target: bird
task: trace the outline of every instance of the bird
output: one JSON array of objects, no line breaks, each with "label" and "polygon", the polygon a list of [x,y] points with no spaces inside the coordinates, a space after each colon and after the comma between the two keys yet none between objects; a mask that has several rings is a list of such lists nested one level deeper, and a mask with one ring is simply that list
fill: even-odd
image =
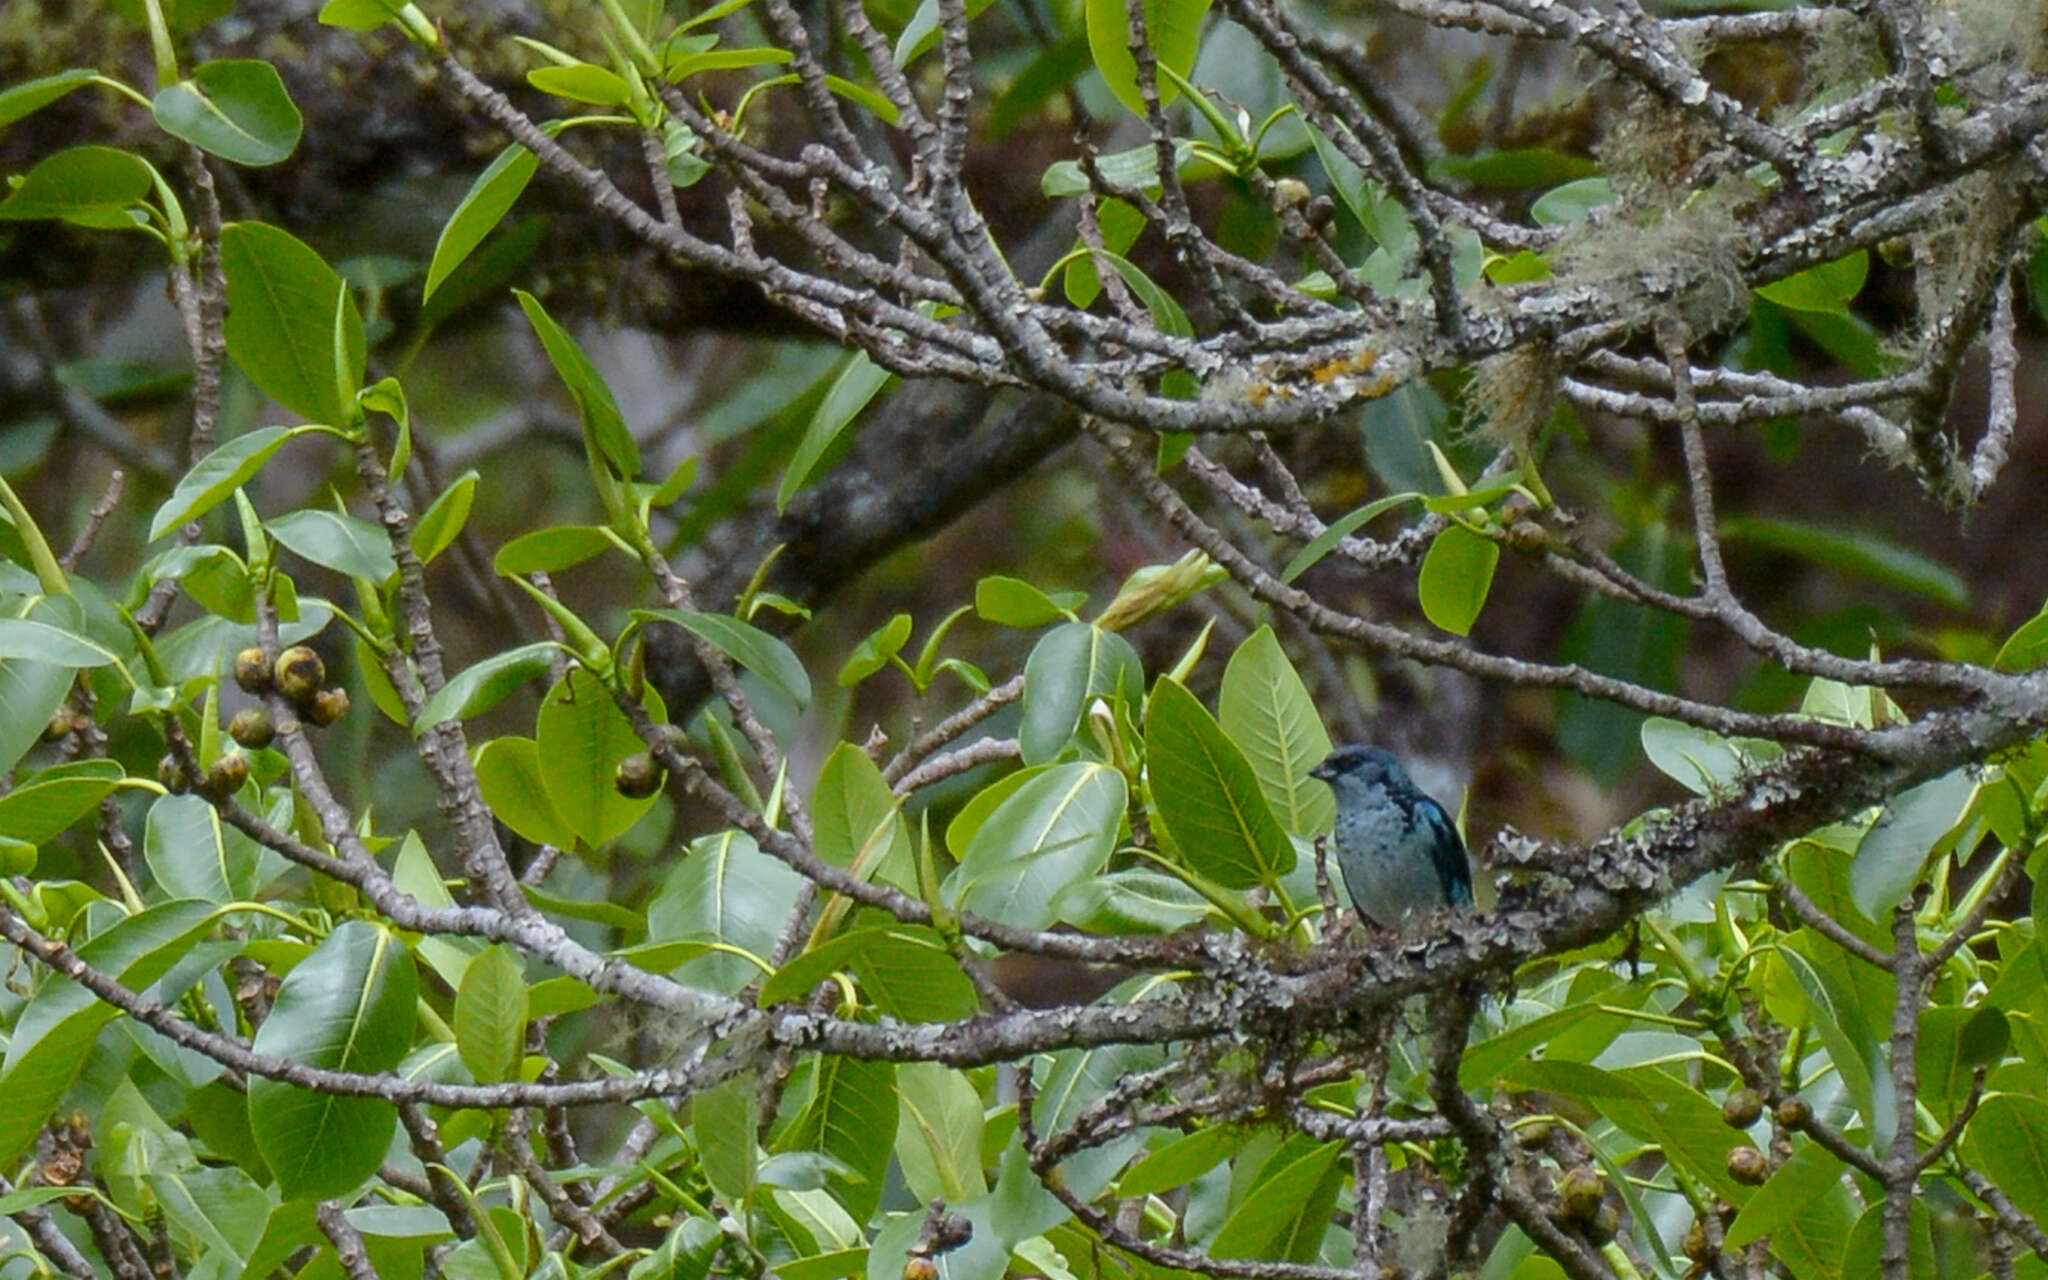
[{"label": "bird", "polygon": [[1470,865],[1464,843],[1444,806],[1417,788],[1394,754],[1382,747],[1348,745],[1337,748],[1308,774],[1330,785],[1337,802],[1332,844],[1348,895],[1361,915],[1383,929],[1396,933],[1415,920],[1445,908],[1466,908],[1472,904]]}]

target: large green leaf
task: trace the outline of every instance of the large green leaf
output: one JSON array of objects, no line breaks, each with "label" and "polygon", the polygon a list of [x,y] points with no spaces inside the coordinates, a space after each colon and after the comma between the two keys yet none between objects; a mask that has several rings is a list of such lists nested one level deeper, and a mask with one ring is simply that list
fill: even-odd
[{"label": "large green leaf", "polygon": [[981,1158],[983,1107],[979,1093],[963,1073],[939,1064],[918,1062],[902,1064],[897,1070],[898,1122],[894,1148],[906,1183],[918,1200],[926,1202],[941,1198],[953,1203],[982,1194],[986,1189]]},{"label": "large green leaf", "polygon": [[[1130,23],[1126,0],[1086,0],[1085,13],[1089,45],[1097,68],[1115,95],[1134,113],[1143,116],[1144,106],[1138,83],[1137,65],[1130,49]],[[1192,72],[1199,47],[1202,24],[1210,6],[1210,0],[1143,0],[1146,35],[1157,63],[1185,77]],[[1179,91],[1164,75],[1156,82],[1160,103],[1171,103]]]},{"label": "large green leaf", "polygon": [[1143,684],[1143,666],[1134,648],[1119,635],[1089,623],[1073,622],[1055,628],[1040,639],[1026,663],[1022,718],[1018,734],[1022,757],[1027,764],[1042,764],[1054,759],[1072,738],[1091,697],[1121,693],[1134,700]]},{"label": "large green leaf", "polygon": [[461,1059],[479,1083],[492,1083],[511,1078],[523,1051],[528,1013],[528,988],[523,965],[515,953],[501,944],[488,947],[466,967],[458,991],[451,1021]]},{"label": "large green leaf", "polygon": [[290,512],[266,522],[264,528],[282,545],[306,559],[348,577],[364,579],[380,585],[397,574],[397,565],[384,531],[360,519],[317,508],[307,508]]},{"label": "large green leaf", "polygon": [[1269,1261],[1311,1262],[1317,1258],[1345,1170],[1340,1162],[1344,1149],[1341,1143],[1318,1143],[1300,1136],[1286,1144],[1267,1162],[1250,1193],[1218,1230],[1207,1249],[1214,1257],[1253,1258]]},{"label": "large green leaf", "polygon": [[788,464],[777,490],[776,503],[778,513],[784,511],[795,494],[808,484],[835,443],[865,407],[895,376],[864,353],[856,353],[838,374],[811,419]]},{"label": "large green leaf", "polygon": [[[344,923],[284,977],[271,1010],[252,1043],[253,1051],[321,1068],[369,1073],[391,1070],[411,1047],[419,982],[412,958],[398,935],[359,919]],[[249,1081],[249,1119],[259,1147],[287,1199],[327,1198],[344,1194],[374,1174],[388,1148],[397,1118],[396,1107],[380,1098],[325,1095],[274,1080],[258,1078]]]},{"label": "large green leaf", "polygon": [[152,541],[203,515],[252,478],[283,444],[306,429],[271,426],[249,431],[221,445],[193,464],[152,519],[149,536]]},{"label": "large green leaf", "polygon": [[533,531],[515,538],[500,548],[493,559],[493,570],[501,575],[518,576],[536,572],[554,573],[574,566],[618,546],[614,536],[600,526],[554,526]]},{"label": "large green leaf", "polygon": [[501,737],[485,743],[478,751],[475,764],[480,792],[496,817],[525,839],[566,849],[573,849],[577,832],[554,806],[543,778],[535,739],[520,737]]},{"label": "large green leaf", "polygon": [[513,291],[550,359],[579,408],[587,440],[621,479],[630,480],[637,476],[640,466],[639,450],[605,381],[574,338],[549,315],[537,299],[522,290]]},{"label": "large green leaf", "polygon": [[[765,961],[772,952],[805,880],[783,862],[760,850],[751,837],[739,831],[728,831],[694,840],[646,908],[648,942],[697,941],[722,943]],[[689,959],[671,974],[679,982],[730,994],[762,976],[763,968],[740,955],[719,951]]]},{"label": "large green leaf", "polygon": [[196,795],[165,795],[153,802],[144,826],[144,857],[161,890],[175,896],[219,902],[244,901],[253,898],[259,887],[263,850],[244,834],[225,825],[212,805]]},{"label": "large green leaf", "polygon": [[264,393],[310,421],[340,426],[352,419],[365,368],[365,342],[361,319],[343,281],[315,251],[284,230],[259,222],[242,222],[224,229],[221,248],[228,303],[225,334],[230,354]]},{"label": "large green leaf", "polygon": [[800,661],[784,642],[755,626],[728,615],[677,609],[635,611],[634,618],[673,622],[703,639],[792,699],[800,708],[809,704],[812,684]]},{"label": "large green leaf", "polygon": [[1227,665],[1219,692],[1217,721],[1225,734],[1239,747],[1257,775],[1260,787],[1283,827],[1299,836],[1328,830],[1334,821],[1335,800],[1328,788],[1309,779],[1308,772],[1330,754],[1332,743],[1308,692],[1271,628],[1263,625],[1237,649]]},{"label": "large green leaf", "polygon": [[1241,888],[1274,883],[1294,867],[1296,851],[1261,793],[1260,780],[1243,754],[1192,694],[1173,680],[1163,678],[1156,683],[1147,708],[1145,733],[1151,796],[1161,822],[1192,870],[1224,887]]},{"label": "large green leaf", "polygon": [[2038,1221],[2048,1214],[2048,1101],[2020,1094],[1998,1093],[1986,1098],[1969,1125],[1961,1145],[1964,1163],[1977,1169],[2005,1192],[2018,1208]]},{"label": "large green leaf", "polygon": [[879,1203],[898,1125],[896,1069],[892,1063],[863,1061],[830,1054],[812,1057],[796,1079],[793,1097],[801,1102],[797,1118],[775,1143],[778,1151],[818,1151],[840,1162],[854,1177],[833,1179],[833,1192],[857,1222],[868,1222]]},{"label": "large green leaf", "polygon": [[[654,795],[636,798],[622,795],[615,784],[615,768],[626,756],[645,750],[643,743],[600,679],[580,667],[573,667],[545,698],[536,723],[537,760],[546,762],[539,775],[555,811],[586,846],[595,849],[623,834],[654,805]],[[659,719],[665,715],[655,694],[649,711]]]},{"label": "large green leaf", "polygon": [[125,211],[141,202],[154,186],[150,168],[141,158],[117,149],[98,146],[81,146],[58,152],[38,163],[0,204],[0,220],[33,220],[60,219],[95,227],[112,228],[134,225]]},{"label": "large green leaf", "polygon": [[1021,785],[980,824],[945,888],[947,899],[959,908],[1021,928],[1046,928],[1056,919],[1055,897],[1069,885],[1100,870],[1114,846],[1129,796],[1122,773],[1094,763],[1071,763],[1046,770]]},{"label": "large green leaf", "polygon": [[[78,1077],[101,1029],[115,1017],[115,1010],[69,978],[51,976],[17,1018],[0,1069],[0,1098],[0,1164],[12,1165]],[[76,949],[81,961],[133,990],[145,990],[173,966],[214,922],[215,907],[209,902],[178,898],[152,907],[109,927]]]},{"label": "large green leaf", "polygon": [[58,73],[21,82],[0,92],[0,129],[62,98],[78,88],[100,78],[94,70],[83,68],[72,68]]},{"label": "large green leaf", "polygon": [[254,167],[273,165],[291,156],[302,134],[302,119],[274,66],[260,60],[222,60],[199,65],[188,78],[161,90],[151,104],[157,122],[168,133],[233,163]]},{"label": "large green leaf", "polygon": [[415,735],[449,719],[464,719],[489,709],[521,685],[547,672],[562,648],[546,640],[509,650],[477,663],[451,679],[424,703],[412,728]]},{"label": "large green leaf", "polygon": [[1818,564],[1895,590],[1916,594],[1952,609],[1965,609],[1969,603],[1969,584],[1950,567],[1916,551],[1865,531],[1826,527],[1814,523],[1741,516],[1722,523],[1721,534],[1727,548],[1752,547],[1794,555]]},{"label": "large green leaf", "polygon": [[1928,780],[1893,797],[1858,846],[1851,872],[1852,896],[1864,916],[1877,922],[1888,919],[1892,907],[1904,899],[1918,881],[1929,857],[1962,819],[1978,786],[1969,768]]},{"label": "large green leaf", "polygon": [[476,179],[450,216],[439,237],[424,281],[422,301],[430,297],[510,210],[535,173],[539,162],[533,153],[515,143],[502,151]]},{"label": "large green leaf", "polygon": [[702,1170],[715,1193],[730,1210],[740,1211],[753,1194],[758,1166],[756,1135],[757,1090],[754,1073],[747,1071],[734,1076],[715,1087],[695,1094],[690,1108],[691,1125]]},{"label": "large green leaf", "polygon": [[873,761],[855,744],[842,742],[825,761],[813,792],[811,807],[818,855],[837,867],[853,869],[865,879],[881,878],[905,888],[914,887],[909,834],[898,814],[899,802]]},{"label": "large green leaf", "polygon": [[763,986],[758,999],[763,1007],[788,1000],[799,1000],[836,971],[850,969],[880,1012],[907,1022],[947,1022],[974,1013],[979,1003],[972,984],[934,931],[899,925],[862,928],[831,939],[790,960]]},{"label": "large green leaf", "polygon": [[1456,635],[1468,635],[1489,593],[1500,554],[1499,544],[1455,523],[1444,528],[1431,543],[1418,578],[1418,596],[1425,616],[1437,626]]},{"label": "large green leaf", "polygon": [[0,800],[0,837],[37,845],[44,844],[94,808],[121,783],[126,773],[118,762],[88,759],[51,767],[24,781]]}]

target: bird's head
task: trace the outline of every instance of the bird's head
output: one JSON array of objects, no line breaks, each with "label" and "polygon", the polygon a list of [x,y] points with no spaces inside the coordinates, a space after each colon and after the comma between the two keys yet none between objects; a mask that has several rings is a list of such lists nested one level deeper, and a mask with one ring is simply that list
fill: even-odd
[{"label": "bird's head", "polygon": [[1396,757],[1384,748],[1352,744],[1340,747],[1310,771],[1309,776],[1326,782],[1335,787],[1342,785],[1368,786],[1406,783],[1408,777]]}]

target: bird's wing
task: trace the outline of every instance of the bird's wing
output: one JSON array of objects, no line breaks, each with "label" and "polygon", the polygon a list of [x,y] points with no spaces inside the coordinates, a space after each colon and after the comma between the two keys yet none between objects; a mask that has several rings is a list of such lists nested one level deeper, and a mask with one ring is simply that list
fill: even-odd
[{"label": "bird's wing", "polygon": [[1445,900],[1455,906],[1471,905],[1472,893],[1469,861],[1463,841],[1450,817],[1441,804],[1426,795],[1418,798],[1417,808],[1431,835],[1430,850]]}]

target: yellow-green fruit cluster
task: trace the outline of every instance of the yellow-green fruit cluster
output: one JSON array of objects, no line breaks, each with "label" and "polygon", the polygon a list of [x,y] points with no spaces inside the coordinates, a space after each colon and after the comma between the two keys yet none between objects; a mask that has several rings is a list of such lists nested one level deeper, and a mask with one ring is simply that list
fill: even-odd
[{"label": "yellow-green fruit cluster", "polygon": [[[274,690],[292,702],[304,719],[318,727],[332,726],[346,714],[350,704],[346,689],[324,687],[327,675],[323,661],[315,650],[302,645],[285,648],[273,662],[266,659],[262,648],[254,647],[239,652],[234,663],[234,677],[239,688],[257,696]],[[258,747],[267,744],[275,730],[266,712],[259,719],[246,711],[236,717],[235,724],[244,724],[251,736],[262,740],[253,742],[230,726],[230,733],[245,746]]]}]

